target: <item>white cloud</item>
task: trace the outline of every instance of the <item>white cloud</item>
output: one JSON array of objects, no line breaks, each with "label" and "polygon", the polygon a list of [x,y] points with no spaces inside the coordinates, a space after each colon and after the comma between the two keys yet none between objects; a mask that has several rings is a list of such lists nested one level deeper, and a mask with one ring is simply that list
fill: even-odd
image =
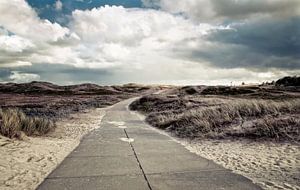
[{"label": "white cloud", "polygon": [[63,4],[60,0],[57,0],[55,3],[55,9],[58,11],[62,10]]},{"label": "white cloud", "polygon": [[36,80],[39,80],[40,78],[40,76],[36,74],[28,73],[21,73],[17,71],[12,71],[12,75],[8,77],[10,78],[9,79],[13,82],[20,83],[28,82]]},{"label": "white cloud", "polygon": [[0,69],[1,67],[12,68],[17,67],[28,66],[32,66],[32,63],[27,61],[22,61],[22,59],[21,59],[17,61],[12,62],[14,63],[13,64],[8,62],[9,63],[3,63],[0,65]]},{"label": "white cloud", "polygon": [[56,41],[60,39],[64,39],[70,32],[68,28],[63,27],[56,23],[52,23],[47,20],[41,20],[33,9],[33,8],[29,6],[27,2],[23,0],[12,0],[8,1],[0,1],[0,10],[1,14],[0,19],[0,25],[9,31],[17,35],[27,38],[31,39],[33,41],[45,42],[52,41]]},{"label": "white cloud", "polygon": [[[32,7],[31,8],[25,0],[13,0],[9,1],[0,1],[0,10],[1,14],[0,19],[0,51],[5,51],[8,53],[0,53],[0,67],[4,67],[9,64],[13,67],[20,65],[20,62],[33,63],[45,63],[49,62],[52,63],[62,57],[61,54],[65,52],[65,49],[70,49],[72,45],[77,43],[80,39],[76,34],[72,32],[67,28],[62,26],[57,23],[52,23],[49,21],[40,19]],[[71,58],[67,57],[59,61],[59,63],[65,63],[64,60],[68,60]],[[69,46],[66,48],[61,46]]]},{"label": "white cloud", "polygon": [[35,47],[34,46],[30,41],[21,37],[14,35],[10,36],[6,35],[2,35],[1,37],[0,35],[0,53],[1,51],[16,52],[21,52],[24,50],[31,48]]},{"label": "white cloud", "polygon": [[104,57],[108,60],[113,60],[111,61],[118,60],[123,60],[127,58],[129,56],[130,52],[128,49],[119,44],[109,43],[107,44],[106,44],[102,47],[101,48],[103,49]]},{"label": "white cloud", "polygon": [[[81,40],[81,45],[79,53],[80,57],[90,61],[83,65],[95,68],[101,68],[105,65],[118,65],[128,66],[128,68],[138,67],[142,64],[146,64],[152,60],[159,64],[163,60],[153,60],[153,53],[158,57],[171,56],[172,52],[173,44],[183,41],[198,38],[208,33],[209,31],[220,27],[218,27],[207,24],[196,25],[180,16],[175,16],[171,14],[160,11],[139,9],[127,9],[123,7],[111,6],[106,6],[83,11],[77,10],[73,12],[73,20],[71,24],[72,31],[78,34]],[[111,64],[106,63],[111,61]]]}]

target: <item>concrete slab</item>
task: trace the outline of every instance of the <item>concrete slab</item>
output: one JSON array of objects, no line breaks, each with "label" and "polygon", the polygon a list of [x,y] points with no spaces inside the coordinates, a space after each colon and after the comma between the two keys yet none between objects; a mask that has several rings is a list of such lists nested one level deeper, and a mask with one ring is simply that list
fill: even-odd
[{"label": "concrete slab", "polygon": [[[134,125],[126,125],[129,127],[126,129],[128,134],[134,135],[138,136],[136,135],[141,135],[145,134],[146,135],[150,135],[152,134],[154,136],[165,136],[163,135],[157,135],[157,132],[149,127],[138,126]],[[166,135],[165,137],[167,137]]]},{"label": "concrete slab", "polygon": [[140,169],[137,164],[136,158],[133,156],[112,156],[110,157],[68,157],[61,163],[59,167],[50,174],[48,178],[74,177],[98,176],[119,175],[129,175],[135,174],[141,175],[142,173]]},{"label": "concrete slab", "polygon": [[186,149],[185,148],[180,146],[176,143],[175,143],[171,140],[165,141],[167,140],[150,140],[146,142],[139,139],[134,139],[136,140],[132,143],[134,147],[137,154],[150,155],[162,155],[166,154],[175,155],[186,154],[190,154],[190,152]]},{"label": "concrete slab", "polygon": [[225,169],[211,161],[208,160],[204,158],[198,157],[197,155],[189,154],[160,154],[156,153],[156,154],[149,155],[151,154],[141,154],[139,155],[139,159],[143,167],[145,174],[162,173],[187,172],[195,171],[220,170],[225,170]]},{"label": "concrete slab", "polygon": [[118,141],[109,142],[109,147],[106,143],[94,143],[93,141],[88,143],[87,142],[83,143],[82,143],[67,157],[95,157],[114,156],[127,156],[131,155],[132,156],[134,155],[129,144],[118,139]]},{"label": "concrete slab", "polygon": [[132,176],[128,175],[126,176],[103,176],[91,177],[69,178],[63,178],[47,179],[44,183],[39,186],[38,190],[119,190],[123,189],[134,190],[149,190],[149,189],[142,175],[134,175]]},{"label": "concrete slab", "polygon": [[121,129],[117,128],[119,129],[108,130],[104,130],[97,132],[92,133],[83,137],[82,142],[86,141],[87,140],[92,140],[102,142],[100,141],[112,140],[121,138],[126,137],[126,136],[123,129]]},{"label": "concrete slab", "polygon": [[191,190],[262,190],[258,186],[254,185],[250,180],[240,175],[234,174],[227,171],[203,171],[199,172],[187,172],[183,173],[163,174],[148,175],[147,177],[150,183],[153,190],[184,190],[182,189]]},{"label": "concrete slab", "polygon": [[142,124],[140,118],[136,117],[136,115],[135,115],[131,117],[133,118],[131,119],[127,119],[126,122],[127,123],[131,125],[135,125],[147,127],[147,124],[143,122]]},{"label": "concrete slab", "polygon": [[[132,138],[136,139],[136,141],[143,142],[147,141],[148,144],[151,144],[149,143],[159,140],[164,141],[168,141],[172,140],[170,138],[163,135],[158,135],[152,132],[146,133],[148,132],[142,133],[144,132],[135,133],[131,133],[129,132],[128,135],[129,135],[131,139]],[[126,131],[128,131],[130,130],[126,129]]]}]

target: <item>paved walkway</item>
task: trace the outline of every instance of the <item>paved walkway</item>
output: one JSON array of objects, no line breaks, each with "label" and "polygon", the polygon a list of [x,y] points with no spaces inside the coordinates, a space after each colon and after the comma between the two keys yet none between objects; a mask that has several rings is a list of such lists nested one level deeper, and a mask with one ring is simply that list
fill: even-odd
[{"label": "paved walkway", "polygon": [[112,107],[107,113],[103,120],[100,128],[83,138],[79,146],[61,163],[57,169],[53,171],[39,187],[40,190],[99,190],[103,189],[110,190],[178,190],[208,190],[212,189],[217,190],[251,190],[260,189],[249,180],[243,176],[235,174],[208,160],[191,153],[181,145],[175,142],[168,137],[159,133],[146,124],[136,115],[127,110],[127,105],[134,100],[130,99],[119,103]]}]

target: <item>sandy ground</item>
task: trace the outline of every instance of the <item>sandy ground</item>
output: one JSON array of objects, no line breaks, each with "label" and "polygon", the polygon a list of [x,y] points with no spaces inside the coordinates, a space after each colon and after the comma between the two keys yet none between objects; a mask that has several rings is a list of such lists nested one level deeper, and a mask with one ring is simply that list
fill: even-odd
[{"label": "sandy ground", "polygon": [[88,110],[83,113],[79,113],[73,114],[68,118],[58,122],[56,130],[45,137],[27,137],[23,140],[13,140],[0,136],[0,153],[1,157],[0,162],[0,190],[28,190],[35,189],[52,170],[79,144],[81,138],[90,131],[100,127],[101,120],[105,114],[105,109],[94,109],[92,110]]},{"label": "sandy ground", "polygon": [[212,160],[226,168],[230,169],[234,172],[247,177],[265,189],[270,190],[287,189],[300,190],[300,145],[285,143],[257,142],[249,141],[245,140],[241,141],[218,140],[190,141],[175,139],[185,146],[188,150],[208,159]]}]

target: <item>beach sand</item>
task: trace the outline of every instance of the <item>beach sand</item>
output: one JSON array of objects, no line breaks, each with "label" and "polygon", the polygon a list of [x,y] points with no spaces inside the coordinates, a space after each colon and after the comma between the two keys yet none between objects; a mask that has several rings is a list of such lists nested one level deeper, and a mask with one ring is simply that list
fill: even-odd
[{"label": "beach sand", "polygon": [[75,148],[77,147],[82,137],[89,132],[99,127],[101,120],[105,114],[105,109],[93,109],[91,110],[87,110],[82,113],[71,114],[70,117],[57,122],[57,127],[54,132],[49,133],[46,137],[26,137],[22,140],[10,139],[0,136],[0,153],[1,157],[0,162],[0,190],[30,190],[35,189],[52,170],[56,168],[59,163]]},{"label": "beach sand", "polygon": [[212,160],[226,168],[231,170],[248,178],[259,185],[264,189],[271,190],[287,189],[300,190],[300,145],[288,143],[259,142],[255,142],[248,140],[205,140],[189,141],[180,139],[176,139],[190,151],[208,159]]}]

